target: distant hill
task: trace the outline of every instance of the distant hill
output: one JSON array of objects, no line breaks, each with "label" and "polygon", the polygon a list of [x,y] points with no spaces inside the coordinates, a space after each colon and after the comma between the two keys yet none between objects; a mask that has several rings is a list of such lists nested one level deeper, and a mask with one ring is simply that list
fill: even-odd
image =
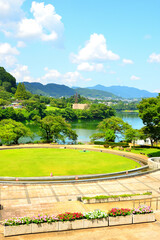
[{"label": "distant hill", "polygon": [[16,87],[16,79],[8,72],[2,67],[0,67],[0,87],[3,87],[4,90],[11,93],[15,93],[16,89],[17,85]]},{"label": "distant hill", "polygon": [[35,82],[31,83],[27,82],[24,82],[25,86],[27,90],[34,94],[37,94],[47,96],[51,96],[56,98],[63,97],[61,96],[67,97],[71,96],[75,94],[75,90],[64,85],[55,84],[53,83],[45,85],[44,85],[40,83]]},{"label": "distant hill", "polygon": [[79,94],[85,97],[93,98],[97,98],[104,99],[109,97],[113,98],[117,98],[117,96],[109,92],[105,91],[98,90],[94,89],[82,88],[76,88],[75,91]]},{"label": "distant hill", "polygon": [[155,97],[159,94],[156,93],[152,93],[148,91],[145,90],[141,90],[137,88],[125,86],[114,86],[106,87],[102,85],[95,85],[97,86],[89,87],[87,88],[90,89],[91,89],[104,91],[109,92],[123,98],[142,98]]}]

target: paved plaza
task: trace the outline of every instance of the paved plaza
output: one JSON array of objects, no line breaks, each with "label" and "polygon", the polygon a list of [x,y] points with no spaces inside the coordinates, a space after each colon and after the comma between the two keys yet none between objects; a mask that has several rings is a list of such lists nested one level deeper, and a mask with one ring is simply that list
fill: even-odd
[{"label": "paved plaza", "polygon": [[[54,183],[50,184],[21,184],[17,185],[5,184],[0,184],[0,202],[3,206],[3,210],[0,210],[0,222],[8,218],[16,216],[31,216],[41,214],[56,214],[68,211],[85,212],[100,209],[106,211],[114,207],[127,207],[132,208],[133,204],[138,207],[139,203],[149,205],[156,211],[156,217],[157,221],[154,223],[139,224],[124,226],[104,228],[90,229],[71,231],[66,231],[59,233],[50,233],[26,235],[10,237],[8,238],[12,240],[28,240],[32,239],[34,240],[69,239],[73,239],[77,240],[82,239],[100,239],[119,240],[123,239],[137,240],[142,239],[146,240],[150,239],[155,240],[159,240],[160,232],[160,170],[152,173],[135,177],[131,177],[119,179],[84,183],[74,183],[58,184]],[[143,193],[147,191],[152,191],[152,202],[148,197],[148,199],[140,202],[126,201],[95,204],[84,204],[76,199],[77,197],[101,195],[111,195],[124,194]],[[3,235],[3,227],[0,223],[0,239],[6,239]]]},{"label": "paved plaza", "polygon": [[[159,171],[145,175],[121,179],[113,180],[109,180],[90,183],[61,184],[45,184],[41,185],[37,184],[31,185],[0,185],[0,202],[4,208],[1,212],[1,220],[13,216],[18,216],[31,215],[39,213],[51,213],[56,214],[62,211],[66,211],[70,210],[77,211],[85,211],[87,205],[85,205],[80,202],[76,201],[79,196],[109,195],[124,194],[142,193],[148,191],[152,191],[152,197],[160,196],[159,187],[160,189],[160,171]],[[95,204],[89,206],[96,206]]]}]

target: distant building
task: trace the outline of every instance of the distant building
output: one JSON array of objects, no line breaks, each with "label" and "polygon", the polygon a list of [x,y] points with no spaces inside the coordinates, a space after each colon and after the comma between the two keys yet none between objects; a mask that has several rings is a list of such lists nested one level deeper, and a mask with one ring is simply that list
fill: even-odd
[{"label": "distant building", "polygon": [[75,109],[79,109],[84,110],[89,108],[89,104],[80,104],[74,103],[76,104],[73,104],[72,108]]},{"label": "distant building", "polygon": [[140,139],[135,141],[135,144],[138,145],[151,145],[151,142],[149,138],[145,139],[147,140],[140,140]]},{"label": "distant building", "polygon": [[21,109],[23,106],[17,101],[15,102],[14,102],[7,106],[5,106],[5,108],[9,107],[13,107],[15,109]]}]

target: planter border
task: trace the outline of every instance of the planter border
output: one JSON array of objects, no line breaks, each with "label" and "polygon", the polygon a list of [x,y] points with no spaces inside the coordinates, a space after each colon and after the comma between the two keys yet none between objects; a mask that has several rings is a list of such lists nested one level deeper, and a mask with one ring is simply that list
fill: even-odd
[{"label": "planter border", "polygon": [[112,197],[104,198],[97,199],[93,197],[94,198],[88,199],[82,199],[82,202],[85,204],[103,203],[111,202],[124,201],[139,200],[147,199],[151,199],[152,197],[152,195],[137,195],[133,196],[129,196],[123,197],[119,196],[115,198]]},{"label": "planter border", "polygon": [[[99,219],[84,219],[72,221],[68,221],[62,222],[61,221],[50,223],[44,223],[38,224],[32,223],[28,225],[27,224],[23,225],[13,226],[4,226],[4,235],[5,237],[10,236],[14,236],[19,235],[36,233],[49,232],[53,232],[71,230],[92,228],[103,227],[114,226],[127,224],[131,224],[147,222],[151,222],[155,221],[155,213],[149,213],[147,214],[136,214],[138,215],[133,214],[125,216],[110,217],[110,216],[105,218]],[[136,223],[135,216],[139,216],[139,219]],[[123,221],[120,220],[124,219],[123,220]]]}]

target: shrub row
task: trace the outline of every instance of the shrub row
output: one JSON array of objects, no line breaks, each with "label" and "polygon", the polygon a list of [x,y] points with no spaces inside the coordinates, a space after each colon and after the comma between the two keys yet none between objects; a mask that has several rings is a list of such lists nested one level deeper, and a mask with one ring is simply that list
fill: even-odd
[{"label": "shrub row", "polygon": [[86,196],[82,197],[82,200],[97,199],[103,199],[112,198],[125,197],[138,196],[143,195],[141,196],[146,195],[152,195],[152,192],[147,192],[140,194],[141,193],[135,194],[128,194],[114,195],[99,195],[91,197],[84,197]]}]

